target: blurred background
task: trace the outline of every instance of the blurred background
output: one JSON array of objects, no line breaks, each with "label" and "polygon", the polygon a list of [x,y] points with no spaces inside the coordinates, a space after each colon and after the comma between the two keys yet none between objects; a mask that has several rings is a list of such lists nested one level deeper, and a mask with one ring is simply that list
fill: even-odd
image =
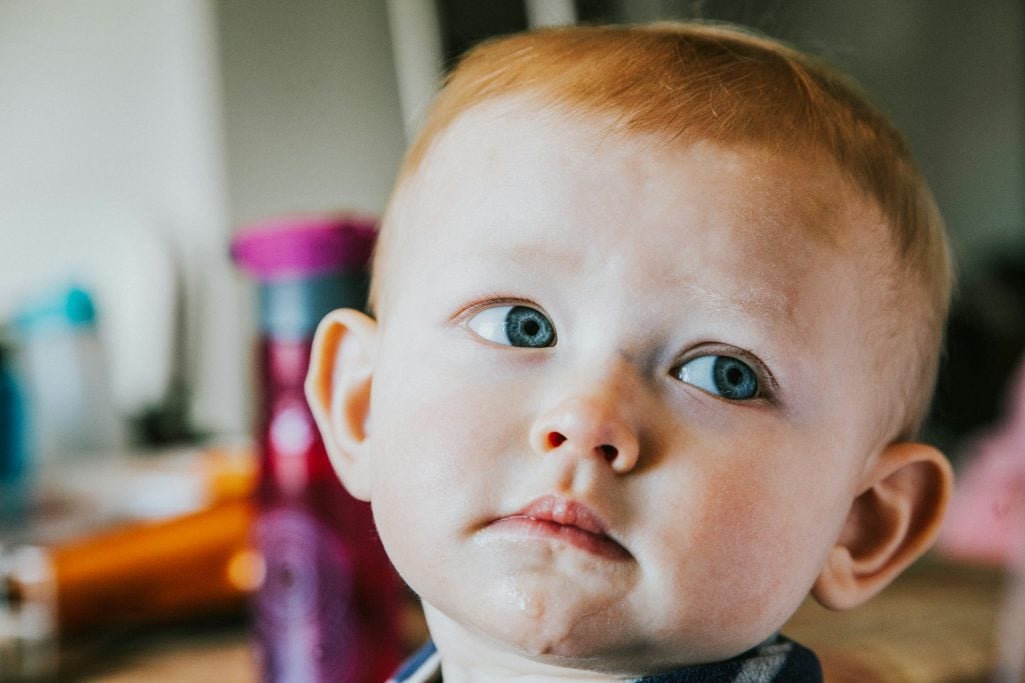
[{"label": "blurred background", "polygon": [[[948,224],[955,245],[960,284],[939,391],[925,435],[952,454],[960,469],[970,458],[978,435],[999,427],[1025,343],[1025,4],[1020,0],[864,0],[855,3],[802,0],[301,0],[0,0],[0,363],[1,443],[23,454],[0,462],[0,548],[68,538],[116,518],[171,518],[255,487],[257,450],[252,437],[259,402],[254,343],[257,333],[255,286],[229,258],[229,244],[240,227],[275,216],[345,212],[380,216],[404,149],[440,77],[465,49],[485,38],[541,25],[702,18],[744,24],[795,44],[852,74],[906,135]],[[42,451],[128,453],[89,490],[91,505],[106,511],[43,528],[26,523],[17,500],[24,488],[48,485],[47,474],[21,479]],[[113,506],[129,490],[136,503]],[[3,660],[4,625],[0,618],[0,665]],[[238,591],[252,590],[252,581],[239,580]]]}]

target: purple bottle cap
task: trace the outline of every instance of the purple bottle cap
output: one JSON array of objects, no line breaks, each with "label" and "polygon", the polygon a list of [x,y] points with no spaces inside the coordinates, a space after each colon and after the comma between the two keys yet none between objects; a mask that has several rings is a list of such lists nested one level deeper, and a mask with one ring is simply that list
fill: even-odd
[{"label": "purple bottle cap", "polygon": [[266,280],[317,275],[340,271],[365,269],[371,255],[376,235],[376,220],[356,215],[311,215],[273,218],[243,227],[232,239],[231,256],[235,263],[258,280]]}]

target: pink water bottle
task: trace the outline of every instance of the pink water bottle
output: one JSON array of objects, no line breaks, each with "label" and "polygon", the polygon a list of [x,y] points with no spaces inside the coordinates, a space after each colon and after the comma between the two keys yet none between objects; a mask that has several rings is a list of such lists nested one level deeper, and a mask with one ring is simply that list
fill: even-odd
[{"label": "pink water bottle", "polygon": [[324,314],[337,307],[364,307],[367,281],[367,264],[375,235],[373,222],[349,217],[304,217],[264,222],[242,230],[232,243],[233,260],[257,280],[260,336],[258,347],[259,401],[258,434],[261,453],[261,474],[255,544],[265,563],[264,581],[254,597],[253,616],[256,648],[265,681],[377,683],[386,679],[400,661],[399,614],[402,587],[376,536],[369,506],[349,496],[333,472],[303,392],[314,330]]}]

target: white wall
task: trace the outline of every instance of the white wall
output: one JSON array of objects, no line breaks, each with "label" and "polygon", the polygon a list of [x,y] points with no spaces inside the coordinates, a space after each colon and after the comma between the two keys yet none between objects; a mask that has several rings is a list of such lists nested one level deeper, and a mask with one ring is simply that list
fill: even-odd
[{"label": "white wall", "polygon": [[[168,360],[168,352],[150,332],[169,324],[161,276],[138,265],[159,250],[176,265],[183,277],[188,328],[186,364],[197,391],[197,412],[203,424],[224,432],[241,430],[242,374],[236,350],[241,339],[233,281],[224,256],[228,235],[219,74],[213,12],[207,0],[4,0],[0,5],[0,232],[3,244],[0,283],[0,313],[8,312],[27,289],[74,266],[100,294],[101,311],[123,311],[123,298],[136,313],[127,332],[121,315],[113,353],[116,374],[138,378]],[[128,403],[160,399],[158,387],[137,387],[121,397]],[[147,309],[148,286],[157,286]],[[41,258],[40,234],[46,234]]]}]

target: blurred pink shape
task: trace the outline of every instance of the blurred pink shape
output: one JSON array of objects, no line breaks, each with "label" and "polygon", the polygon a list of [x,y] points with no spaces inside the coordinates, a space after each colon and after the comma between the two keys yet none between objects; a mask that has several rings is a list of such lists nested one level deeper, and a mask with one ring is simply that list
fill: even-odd
[{"label": "blurred pink shape", "polygon": [[1009,396],[1005,416],[991,431],[982,435],[968,450],[966,463],[959,474],[949,513],[937,547],[946,554],[956,558],[1010,567],[1025,557],[1025,361],[1019,368]]}]

